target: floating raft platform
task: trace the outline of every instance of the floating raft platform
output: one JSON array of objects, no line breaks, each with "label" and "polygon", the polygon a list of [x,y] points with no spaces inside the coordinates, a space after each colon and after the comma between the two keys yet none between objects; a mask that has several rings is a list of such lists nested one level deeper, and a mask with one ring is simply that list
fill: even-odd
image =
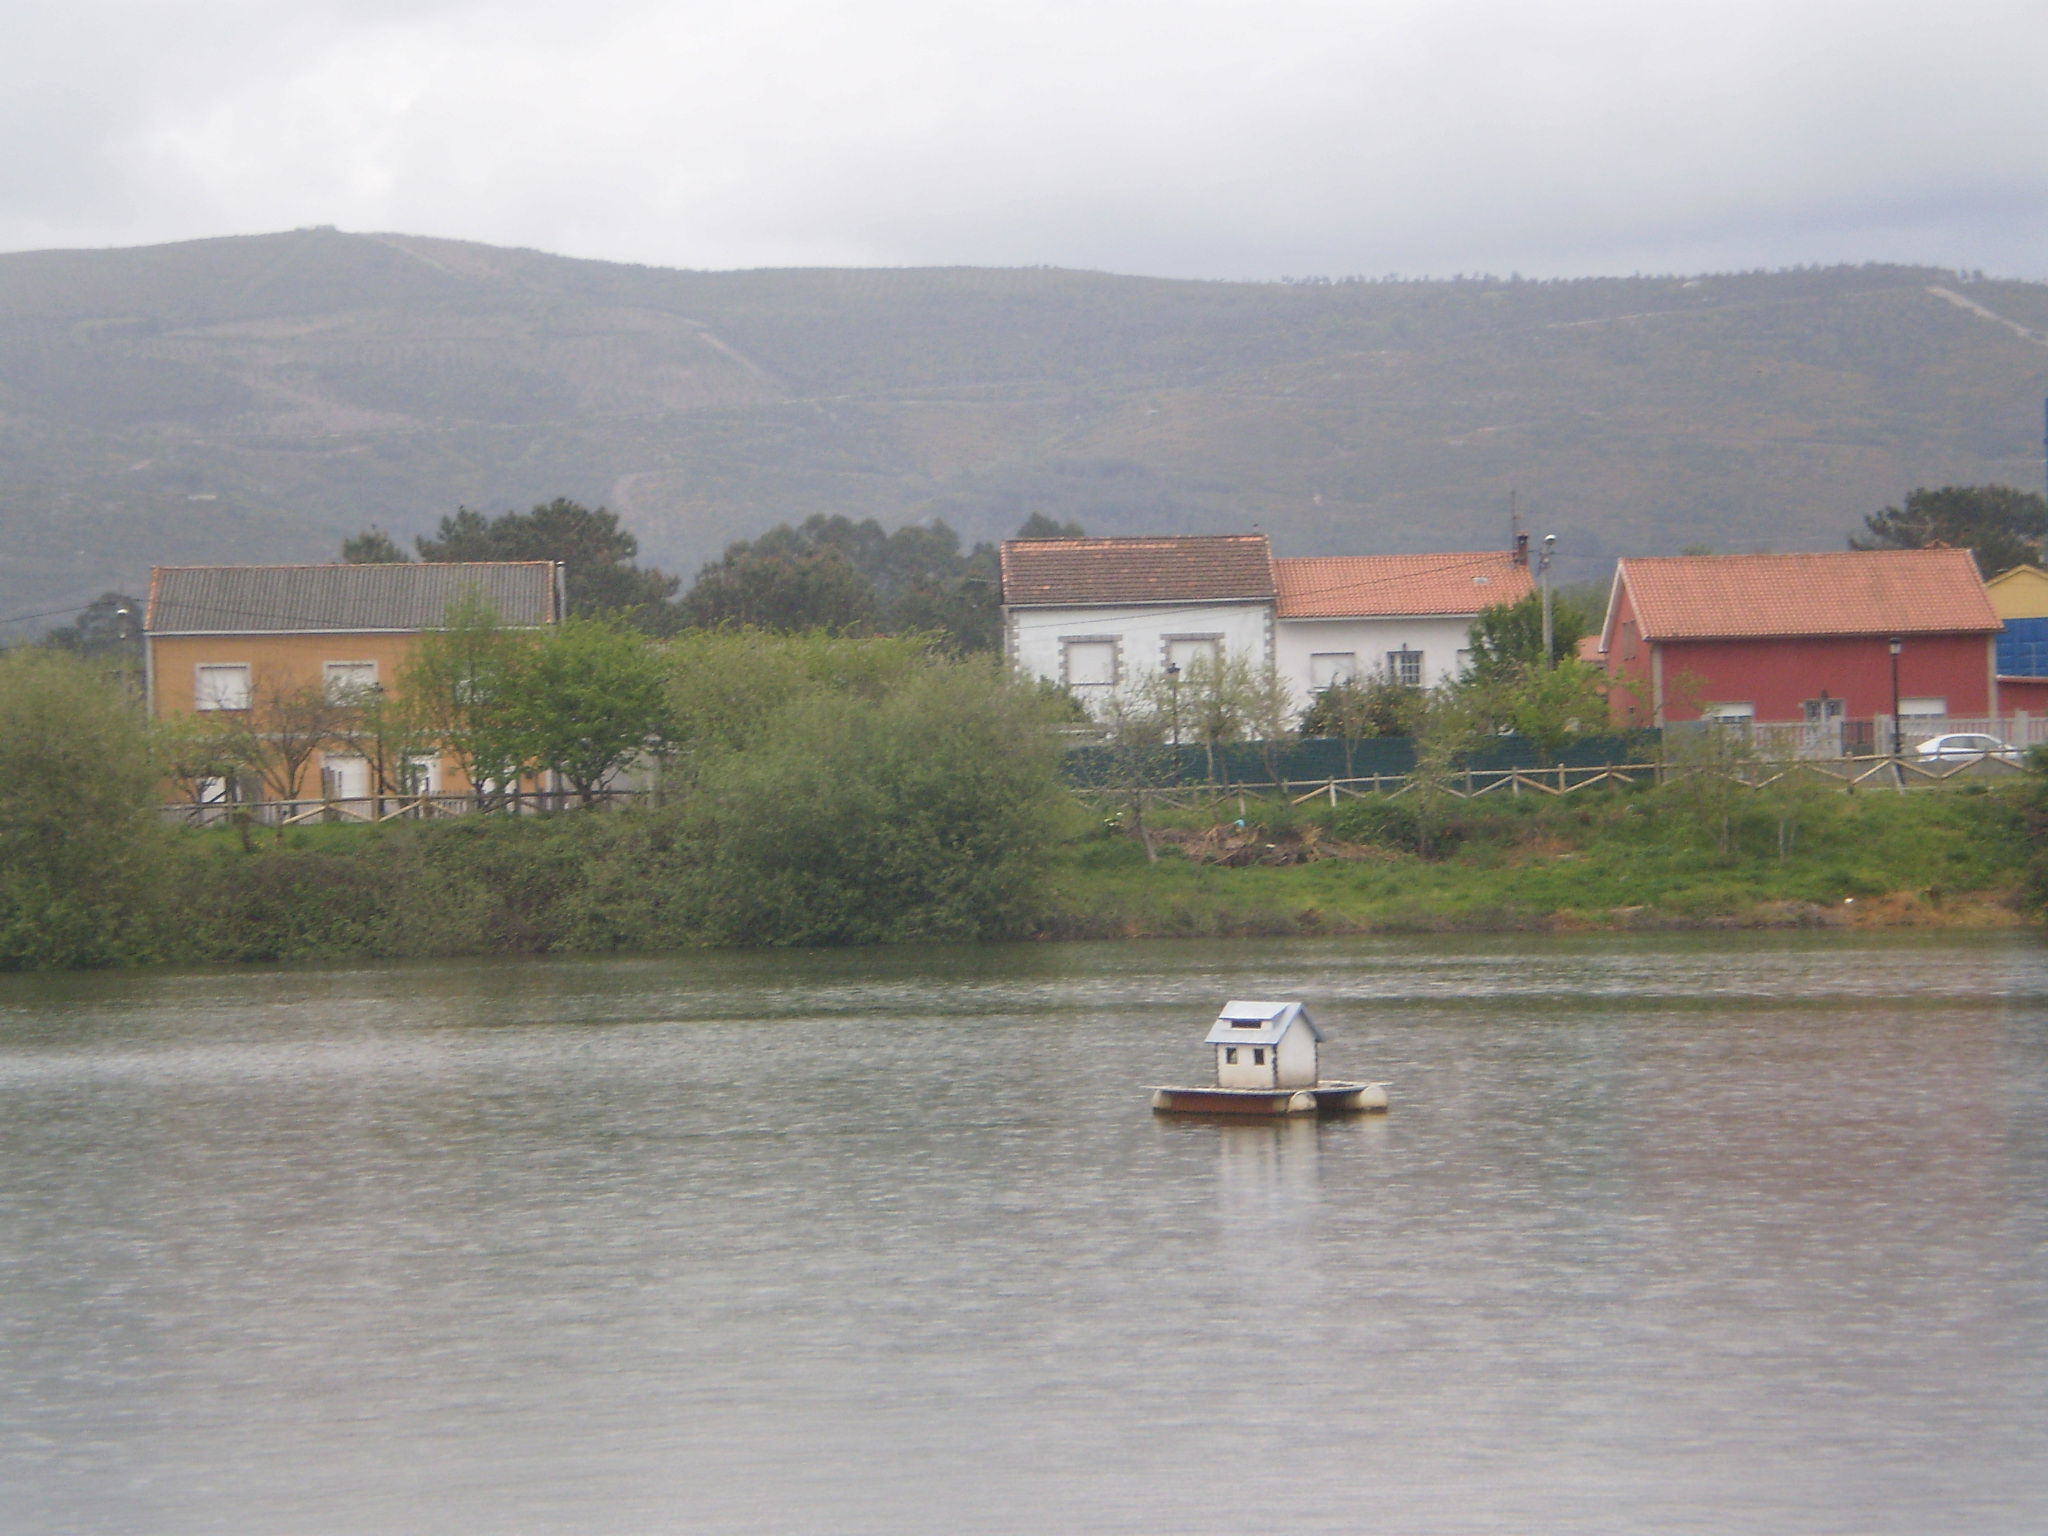
[{"label": "floating raft platform", "polygon": [[1389,1106],[1386,1083],[1323,1082],[1312,1087],[1280,1089],[1164,1086],[1154,1090],[1151,1103],[1156,1112],[1206,1115],[1263,1117],[1312,1114],[1322,1116],[1386,1111]]}]

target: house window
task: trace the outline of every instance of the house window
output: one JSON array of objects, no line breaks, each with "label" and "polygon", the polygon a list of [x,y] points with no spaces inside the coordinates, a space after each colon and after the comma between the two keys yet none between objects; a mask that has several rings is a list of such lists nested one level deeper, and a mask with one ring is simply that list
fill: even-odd
[{"label": "house window", "polygon": [[378,687],[378,664],[373,661],[329,661],[324,664],[324,672],[326,693],[330,702],[343,703],[358,702]]},{"label": "house window", "polygon": [[372,789],[368,760],[359,754],[343,753],[327,753],[323,755],[321,794],[326,799],[359,799],[367,797]]},{"label": "house window", "polygon": [[199,664],[196,669],[194,708],[203,711],[228,710],[248,710],[251,706],[251,670],[249,664]]},{"label": "house window", "polygon": [[1422,680],[1423,652],[1406,648],[1387,653],[1387,678],[1394,683],[1419,687]]},{"label": "house window", "polygon": [[1703,712],[1703,718],[1720,725],[1747,726],[1755,720],[1755,705],[1751,702],[1729,702],[1708,705]]},{"label": "house window", "polygon": [[1310,658],[1310,686],[1318,691],[1334,686],[1348,685],[1355,680],[1357,673],[1357,658],[1355,652],[1336,652],[1332,653],[1313,653]]},{"label": "house window", "polygon": [[1075,688],[1113,687],[1118,680],[1118,642],[1114,637],[1066,639],[1062,641],[1062,681],[1065,686]]},{"label": "house window", "polygon": [[1253,1059],[1252,1064],[1255,1066],[1261,1066],[1265,1064],[1265,1057],[1266,1053],[1264,1048],[1253,1048],[1252,1055]]},{"label": "house window", "polygon": [[1900,699],[1899,712],[1901,718],[1947,717],[1948,711],[1946,697],[1909,697]]},{"label": "house window", "polygon": [[1221,654],[1221,636],[1215,635],[1166,636],[1165,647],[1166,663],[1179,668],[1183,678],[1198,668],[1213,678],[1220,664]]}]

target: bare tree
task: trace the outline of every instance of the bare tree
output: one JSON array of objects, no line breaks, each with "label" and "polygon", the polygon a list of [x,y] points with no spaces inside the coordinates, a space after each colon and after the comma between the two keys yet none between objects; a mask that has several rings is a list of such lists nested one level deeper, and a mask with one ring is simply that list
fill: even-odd
[{"label": "bare tree", "polygon": [[362,758],[368,767],[374,819],[383,817],[386,798],[410,799],[420,793],[416,780],[416,762],[436,750],[436,742],[420,711],[406,698],[373,685],[340,697],[341,708],[334,729],[335,745]]},{"label": "bare tree", "polygon": [[322,685],[292,688],[273,688],[257,695],[224,734],[236,757],[258,772],[269,797],[281,801],[295,799],[306,769],[320,750],[340,739],[351,705],[337,699]]}]

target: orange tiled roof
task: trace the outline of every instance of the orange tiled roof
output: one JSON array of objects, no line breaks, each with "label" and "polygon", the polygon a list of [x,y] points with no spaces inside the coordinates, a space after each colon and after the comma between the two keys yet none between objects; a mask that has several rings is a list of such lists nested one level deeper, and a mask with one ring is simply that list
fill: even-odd
[{"label": "orange tiled roof", "polygon": [[1111,604],[1272,599],[1274,595],[1273,563],[1267,537],[1258,534],[1201,536],[1008,541],[1001,548],[1002,601],[1009,605]]},{"label": "orange tiled roof", "polygon": [[1382,615],[1475,614],[1486,608],[1519,600],[1533,590],[1529,569],[1503,550],[1381,556],[1280,558],[1274,561],[1279,597],[1277,612],[1281,618],[1353,617]]},{"label": "orange tiled roof", "polygon": [[1624,558],[1618,563],[1617,587],[1627,587],[1641,636],[1647,640],[1991,632],[2002,628],[1970,552],[1958,549],[1909,550],[1642,558]]}]

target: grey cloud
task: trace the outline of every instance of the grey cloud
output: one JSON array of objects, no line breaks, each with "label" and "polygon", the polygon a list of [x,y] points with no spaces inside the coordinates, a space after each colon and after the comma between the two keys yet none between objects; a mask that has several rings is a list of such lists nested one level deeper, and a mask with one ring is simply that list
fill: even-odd
[{"label": "grey cloud", "polygon": [[2048,189],[2036,64],[2048,49],[2048,14],[2020,3],[1815,5],[1578,3],[1129,0],[968,7],[922,0],[620,0],[574,9],[529,2],[161,7],[104,0],[55,17],[15,20],[1,80],[0,131],[36,150],[0,171],[0,245],[134,242],[316,222],[403,229],[674,265],[1048,263],[1199,276],[1270,276],[1286,272],[1678,270],[1836,260],[1920,259],[2048,277],[2040,236]]}]

